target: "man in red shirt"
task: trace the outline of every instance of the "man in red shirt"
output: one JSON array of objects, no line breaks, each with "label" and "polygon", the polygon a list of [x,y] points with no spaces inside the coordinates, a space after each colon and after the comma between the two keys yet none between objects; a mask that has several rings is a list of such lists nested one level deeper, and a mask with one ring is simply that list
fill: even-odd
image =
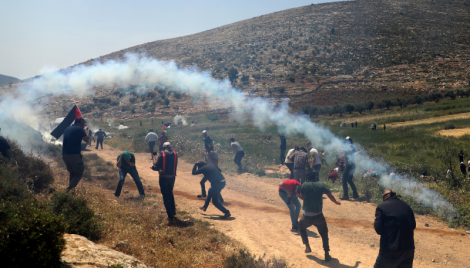
[{"label": "man in red shirt", "polygon": [[281,183],[278,190],[280,196],[286,204],[290,211],[291,220],[292,224],[292,229],[290,230],[294,232],[299,230],[298,223],[298,218],[300,213],[301,205],[297,197],[296,192],[296,188],[302,186],[297,180],[293,179],[289,179]]},{"label": "man in red shirt", "polygon": [[163,144],[168,141],[168,137],[166,136],[165,132],[162,132],[162,134],[159,138],[158,136],[159,146],[159,152],[160,154],[162,150],[163,152],[164,147],[163,149]]}]

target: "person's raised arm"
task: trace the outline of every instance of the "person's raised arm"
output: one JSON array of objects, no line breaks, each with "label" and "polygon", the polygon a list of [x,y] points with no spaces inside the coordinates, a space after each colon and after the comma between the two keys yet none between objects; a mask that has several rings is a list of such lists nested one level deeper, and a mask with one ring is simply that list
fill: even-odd
[{"label": "person's raised arm", "polygon": [[196,167],[198,166],[198,164],[202,161],[199,161],[195,163],[192,170],[192,175],[195,175],[202,174],[202,171],[203,167],[201,168]]},{"label": "person's raised arm", "polygon": [[82,139],[84,139],[82,140],[88,143],[90,139],[90,137],[88,131],[88,127],[86,126],[83,128],[85,132],[85,137],[84,135]]},{"label": "person's raised arm", "polygon": [[341,203],[336,200],[334,196],[330,193],[328,193],[326,194],[331,201],[337,205],[341,205]]},{"label": "person's raised arm", "polygon": [[120,156],[119,155],[119,160],[118,160],[116,165],[119,169],[120,168],[122,164],[123,154],[122,152]]}]

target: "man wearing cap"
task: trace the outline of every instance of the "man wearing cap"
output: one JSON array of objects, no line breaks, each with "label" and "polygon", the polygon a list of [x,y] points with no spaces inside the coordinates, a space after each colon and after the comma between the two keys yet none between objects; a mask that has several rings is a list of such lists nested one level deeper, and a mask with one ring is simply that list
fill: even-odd
[{"label": "man wearing cap", "polygon": [[163,151],[157,157],[153,154],[153,165],[152,169],[159,172],[159,184],[161,191],[165,208],[168,216],[168,225],[174,224],[176,219],[176,210],[174,197],[173,192],[178,161],[177,155],[175,151],[173,151],[169,142],[165,142],[163,145]]},{"label": "man wearing cap", "polygon": [[103,141],[106,136],[106,133],[100,129],[98,129],[100,130],[95,133],[95,136],[97,136],[96,146],[95,149],[98,149],[98,146],[101,145],[101,149],[103,149]]},{"label": "man wearing cap", "polygon": [[116,165],[119,169],[119,173],[120,177],[115,193],[115,197],[119,197],[120,195],[123,184],[124,184],[126,175],[129,174],[133,179],[137,187],[139,193],[141,197],[145,197],[145,193],[138,173],[135,164],[135,157],[133,153],[126,151],[117,156],[117,163]]},{"label": "man wearing cap", "polygon": [[320,157],[317,149],[313,148],[312,144],[313,143],[309,142],[307,143],[307,147],[312,157],[312,170],[318,173],[320,172],[321,166],[322,165]]},{"label": "man wearing cap", "polygon": [[205,149],[206,155],[214,149],[213,140],[208,135],[206,130],[203,130],[202,133],[203,138],[204,142]]},{"label": "man wearing cap", "polygon": [[67,192],[73,189],[77,186],[83,175],[84,171],[84,164],[82,159],[81,150],[81,140],[88,142],[90,138],[88,135],[88,128],[84,119],[82,118],[76,118],[74,124],[66,128],[63,134],[63,138],[62,157],[69,173],[70,173],[69,181],[69,185],[66,190]]},{"label": "man wearing cap", "polygon": [[229,140],[230,144],[230,148],[235,152],[235,156],[234,161],[237,165],[238,167],[238,172],[241,173],[242,171],[242,166],[241,161],[245,154],[242,148],[238,142],[236,142],[234,138],[232,138]]},{"label": "man wearing cap", "polygon": [[152,160],[153,159],[154,153],[154,149],[155,144],[159,137],[153,132],[153,129],[150,129],[149,133],[146,135],[145,140],[149,141],[148,142],[149,149],[151,156]]},{"label": "man wearing cap", "polygon": [[285,160],[286,144],[286,139],[282,132],[279,134],[280,140],[280,159],[281,165],[283,165],[285,164]]},{"label": "man wearing cap", "polygon": [[380,235],[380,247],[379,254],[375,263],[374,268],[403,267],[412,267],[413,263],[415,246],[414,245],[414,231],[416,224],[414,214],[412,210],[408,204],[398,198],[395,192],[391,190],[386,190],[383,195],[383,203],[379,204],[376,209],[374,227],[378,235]]}]

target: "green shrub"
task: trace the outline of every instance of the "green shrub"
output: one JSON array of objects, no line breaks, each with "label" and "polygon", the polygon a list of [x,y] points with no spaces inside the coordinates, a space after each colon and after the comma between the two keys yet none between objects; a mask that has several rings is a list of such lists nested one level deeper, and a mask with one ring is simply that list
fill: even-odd
[{"label": "green shrub", "polygon": [[206,114],[206,117],[211,121],[219,120],[219,117],[217,115],[213,114]]},{"label": "green shrub", "polygon": [[235,253],[225,259],[223,267],[228,268],[283,268],[288,266],[284,260],[278,260],[274,258],[269,260],[265,261],[260,257],[256,259],[256,256],[251,254],[248,250],[240,249],[239,253],[235,254]]},{"label": "green shrub", "polygon": [[92,209],[88,207],[85,199],[73,196],[67,193],[60,193],[52,196],[49,206],[49,209],[54,213],[62,218],[66,225],[66,229],[67,233],[76,234],[84,236],[91,240],[96,240],[100,239],[102,231],[102,226],[94,216],[94,213]]},{"label": "green shrub", "polygon": [[444,125],[444,129],[447,130],[451,129],[455,129],[455,125],[451,123],[447,123]]},{"label": "green shrub", "polygon": [[259,169],[255,171],[254,170],[254,174],[258,175],[259,176],[266,176],[266,174],[265,170]]},{"label": "green shrub", "polygon": [[60,259],[62,250],[65,248],[65,240],[62,238],[65,231],[65,226],[58,217],[53,214],[42,210],[34,203],[25,203],[15,204],[11,202],[2,202],[0,206],[0,258],[4,267],[61,267]]}]

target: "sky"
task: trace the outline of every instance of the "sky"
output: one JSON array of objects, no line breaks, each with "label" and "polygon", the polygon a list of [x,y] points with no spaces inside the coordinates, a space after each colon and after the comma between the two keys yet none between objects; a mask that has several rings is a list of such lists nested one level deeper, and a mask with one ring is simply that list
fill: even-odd
[{"label": "sky", "polygon": [[278,11],[317,3],[334,2],[329,0],[245,0],[231,1],[199,0],[195,1],[185,0],[162,1],[158,0],[135,0],[131,1],[115,0],[41,0],[0,0],[0,74],[11,76],[22,79],[69,66],[123,49],[144,43],[193,34],[246,19]]}]

